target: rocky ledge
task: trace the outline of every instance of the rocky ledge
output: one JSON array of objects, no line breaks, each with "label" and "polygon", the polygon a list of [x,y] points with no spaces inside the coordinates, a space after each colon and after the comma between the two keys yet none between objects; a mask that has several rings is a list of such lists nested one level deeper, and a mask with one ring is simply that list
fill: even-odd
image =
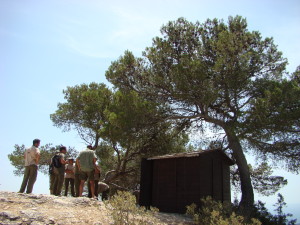
[{"label": "rocky ledge", "polygon": [[[2,225],[11,224],[26,225],[63,224],[88,224],[99,225],[114,224],[109,211],[101,201],[84,197],[79,198],[67,197],[59,197],[50,195],[38,194],[26,194],[11,192],[6,192],[0,191],[0,224]],[[158,224],[192,224],[191,219],[181,215],[175,214],[158,213],[156,217],[160,222]]]}]

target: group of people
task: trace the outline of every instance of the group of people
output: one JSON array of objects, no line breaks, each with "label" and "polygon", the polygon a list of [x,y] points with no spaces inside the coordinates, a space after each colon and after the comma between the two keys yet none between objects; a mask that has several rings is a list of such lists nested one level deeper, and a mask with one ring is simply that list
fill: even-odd
[{"label": "group of people", "polygon": [[[75,161],[73,158],[65,159],[65,155],[68,149],[64,146],[61,146],[60,148],[51,159],[49,168],[50,182],[50,194],[60,196],[62,191],[63,184],[65,184],[65,188],[64,195],[67,196],[69,188],[70,187],[72,197],[82,197],[85,182],[88,181],[88,197],[98,199],[98,194],[102,192],[102,200],[108,199],[109,190],[109,186],[103,182],[99,182],[101,168],[96,164],[97,160],[93,147],[89,144],[86,149],[80,152]],[[24,193],[26,188],[26,193],[32,193],[33,186],[36,180],[37,176],[38,165],[40,157],[40,152],[39,148],[40,143],[40,139],[34,139],[32,147],[25,150],[24,158],[25,160],[25,170],[22,184],[19,192]]]}]

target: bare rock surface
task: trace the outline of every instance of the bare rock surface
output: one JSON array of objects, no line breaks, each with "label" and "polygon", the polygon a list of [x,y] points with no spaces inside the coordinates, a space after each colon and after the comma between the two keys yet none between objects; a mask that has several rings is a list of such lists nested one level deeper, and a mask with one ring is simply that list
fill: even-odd
[{"label": "bare rock surface", "polygon": [[[77,198],[69,197],[59,197],[51,195],[37,194],[26,194],[0,191],[0,224],[3,225],[9,224],[20,225],[32,225],[57,224],[55,225],[64,224],[78,224],[105,225],[114,224],[111,216],[110,215],[110,210],[106,208],[103,202],[97,200],[84,197]],[[175,214],[159,213],[155,216],[159,223],[157,224],[192,224],[192,220],[186,216]]]}]

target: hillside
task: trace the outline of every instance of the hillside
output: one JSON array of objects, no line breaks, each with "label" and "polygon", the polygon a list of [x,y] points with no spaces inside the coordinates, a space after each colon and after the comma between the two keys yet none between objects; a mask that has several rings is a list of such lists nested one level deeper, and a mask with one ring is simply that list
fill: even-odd
[{"label": "hillside", "polygon": [[[6,192],[0,191],[0,225],[9,224],[23,224],[21,225],[29,224],[33,225],[46,224],[89,224],[98,225],[113,224],[113,220],[110,215],[110,211],[102,202],[84,197],[79,198],[67,197],[60,197],[49,195],[24,194],[11,192]],[[158,224],[192,224],[192,221],[188,218],[182,215],[174,214],[159,213],[155,216],[158,221]],[[151,224],[151,219],[149,219],[149,224]]]}]

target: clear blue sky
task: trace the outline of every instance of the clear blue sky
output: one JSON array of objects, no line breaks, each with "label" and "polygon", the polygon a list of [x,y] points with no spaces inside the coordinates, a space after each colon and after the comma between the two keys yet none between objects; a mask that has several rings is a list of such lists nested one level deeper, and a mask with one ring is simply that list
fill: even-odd
[{"label": "clear blue sky", "polygon": [[[0,163],[2,167],[0,174],[0,190],[18,191],[22,178],[13,176],[13,169],[8,160],[7,155],[13,151],[14,144],[24,144],[30,147],[34,138],[40,138],[43,145],[47,143],[62,144],[75,147],[80,150],[85,146],[75,132],[64,133],[52,125],[49,115],[55,111],[58,103],[63,101],[62,90],[68,86],[92,82],[107,82],[104,75],[108,66],[128,49],[139,55],[146,47],[151,45],[152,38],[160,34],[159,30],[161,26],[169,21],[182,17],[194,22],[198,21],[203,22],[208,18],[217,18],[227,20],[228,16],[240,15],[247,18],[249,29],[260,31],[263,37],[274,37],[275,42],[289,62],[288,71],[293,72],[300,63],[300,1],[296,0],[259,0],[246,1],[238,0],[225,1],[217,0],[206,1],[198,0],[160,0],[145,1],[57,0],[46,1],[20,0],[0,0],[0,102],[1,106],[0,115],[0,148],[1,152]],[[300,222],[300,197],[299,190],[300,184],[299,175],[293,175],[278,169],[276,175],[285,175],[288,179],[289,184],[280,191],[284,196],[289,207],[285,212],[291,212]],[[34,189],[34,193],[48,193],[48,179],[40,173]],[[276,195],[266,198],[256,194],[256,200],[260,199],[266,202],[271,209],[276,200]]]}]

